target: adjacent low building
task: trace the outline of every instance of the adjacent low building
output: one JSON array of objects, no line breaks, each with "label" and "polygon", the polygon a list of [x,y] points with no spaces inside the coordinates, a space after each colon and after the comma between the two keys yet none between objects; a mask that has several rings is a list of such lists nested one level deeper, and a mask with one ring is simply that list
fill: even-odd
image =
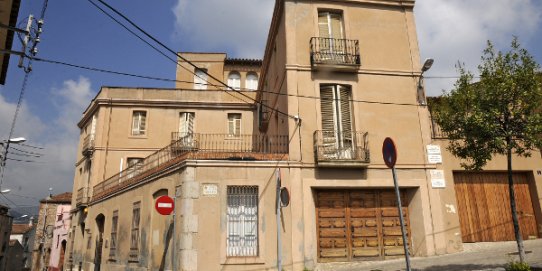
[{"label": "adjacent low building", "polygon": [[32,258],[32,249],[34,242],[34,238],[36,229],[31,217],[29,223],[19,224],[12,224],[12,230],[10,238],[12,240],[17,240],[22,247],[23,248],[21,258],[23,262],[21,266],[22,270],[31,270]]}]

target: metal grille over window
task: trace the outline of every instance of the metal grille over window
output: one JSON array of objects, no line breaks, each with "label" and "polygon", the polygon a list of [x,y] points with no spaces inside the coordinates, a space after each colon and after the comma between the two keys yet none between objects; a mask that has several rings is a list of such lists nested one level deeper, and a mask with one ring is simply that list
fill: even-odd
[{"label": "metal grille over window", "polygon": [[258,256],[258,186],[227,186],[227,193],[227,256]]}]

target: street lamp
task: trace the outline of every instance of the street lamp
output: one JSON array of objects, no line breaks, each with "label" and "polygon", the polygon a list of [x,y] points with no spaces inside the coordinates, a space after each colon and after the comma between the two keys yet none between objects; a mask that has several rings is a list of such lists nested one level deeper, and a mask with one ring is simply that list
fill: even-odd
[{"label": "street lamp", "polygon": [[422,67],[417,86],[418,101],[420,105],[426,105],[426,99],[423,86],[422,83],[423,74],[431,68],[435,60],[431,58],[427,58],[429,59],[426,59]]},{"label": "street lamp", "polygon": [[15,144],[17,144],[25,142],[27,140],[23,137],[17,137],[15,138],[9,138],[11,139],[1,141],[0,143],[4,148],[4,149],[0,156],[1,160],[0,161],[0,172],[1,170],[0,177],[0,189],[1,187],[3,182],[4,172],[5,167],[9,148],[10,143]]}]

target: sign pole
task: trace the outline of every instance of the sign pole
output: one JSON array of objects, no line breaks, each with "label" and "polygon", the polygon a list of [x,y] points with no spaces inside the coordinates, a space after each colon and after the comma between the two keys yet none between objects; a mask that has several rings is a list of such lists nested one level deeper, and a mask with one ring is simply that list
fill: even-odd
[{"label": "sign pole", "polygon": [[282,252],[281,231],[281,201],[280,196],[281,186],[281,182],[280,169],[276,169],[276,179],[277,183],[276,192],[276,208],[277,218],[276,217],[277,228],[277,270],[282,271]]},{"label": "sign pole", "polygon": [[392,173],[393,177],[395,191],[397,200],[399,216],[400,216],[400,223],[404,250],[406,263],[406,270],[411,271],[410,262],[410,258],[407,239],[406,232],[404,224],[404,219],[402,209],[402,205],[400,195],[399,187],[396,174],[395,166],[397,158],[397,151],[394,143],[391,138],[388,137],[384,140],[382,150],[384,161],[387,167],[392,169]]},{"label": "sign pole", "polygon": [[399,188],[396,175],[395,167],[392,167],[392,172],[397,200],[398,204],[398,209],[400,218],[400,222],[402,234],[403,246],[404,247],[406,264],[407,271],[411,271],[410,262],[410,258],[405,227],[404,224],[404,219],[402,209],[402,205],[401,201]]},{"label": "sign pole", "polygon": [[[172,254],[171,252],[172,258],[172,271],[175,271],[176,269],[175,253],[176,249],[176,234],[175,236],[176,230],[176,212],[174,208],[172,215],[173,221],[172,240]],[[175,196],[173,196],[173,200],[175,204],[176,196],[176,190],[175,192]]]}]

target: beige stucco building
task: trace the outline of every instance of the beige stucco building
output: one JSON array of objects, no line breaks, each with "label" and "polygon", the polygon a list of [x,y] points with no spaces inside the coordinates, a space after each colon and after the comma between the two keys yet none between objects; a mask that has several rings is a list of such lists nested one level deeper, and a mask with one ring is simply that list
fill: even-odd
[{"label": "beige stucco building", "polygon": [[[476,179],[480,189],[498,189],[491,186],[493,175],[500,177],[506,165],[498,156],[487,167],[487,173],[463,172],[457,160],[445,151],[446,141],[437,136],[423,97],[419,92],[421,69],[413,11],[414,0],[299,1],[277,0],[263,60],[231,59],[220,53],[180,53],[175,89],[103,87],[87,108],[79,124],[81,134],[74,180],[72,227],[65,266],[78,270],[171,270],[174,264],[176,270],[274,270],[277,266],[276,186],[278,174],[291,199],[280,216],[282,261],[284,270],[313,269],[319,262],[373,260],[402,257],[404,253],[391,171],[385,166],[381,154],[383,139],[393,137],[398,150],[397,171],[410,251],[415,256],[446,254],[462,250],[463,241],[474,242],[479,228],[464,231],[463,220],[476,221],[470,204],[465,210],[472,179]],[[529,195],[535,231],[526,235],[537,239],[541,234],[540,193],[540,155],[527,159],[515,159],[517,168]],[[175,198],[176,215],[162,216],[155,209],[155,199],[165,195]],[[440,163],[434,146],[441,146]],[[484,222],[493,223],[490,216]],[[501,239],[486,231],[486,235]]]}]

